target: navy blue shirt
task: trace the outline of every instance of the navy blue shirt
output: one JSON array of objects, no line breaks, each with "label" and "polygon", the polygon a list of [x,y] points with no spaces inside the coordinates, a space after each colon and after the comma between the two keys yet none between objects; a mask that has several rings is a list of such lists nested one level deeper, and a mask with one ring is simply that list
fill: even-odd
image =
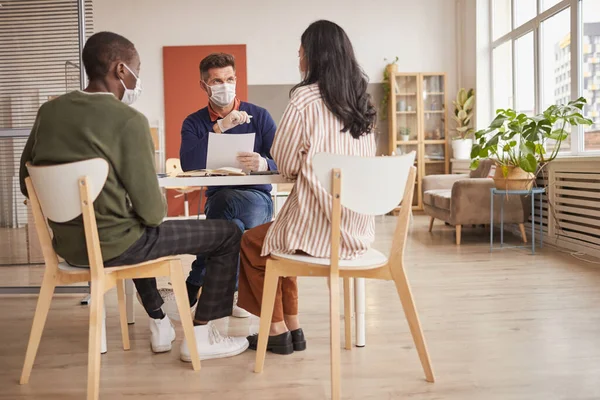
[{"label": "navy blue shirt", "polygon": [[[209,132],[214,132],[213,127],[217,120],[211,120],[208,106],[190,115],[184,120],[181,133],[180,161],[183,171],[206,169],[208,141]],[[275,122],[267,110],[252,104],[240,101],[239,111],[244,111],[252,116],[249,123],[239,125],[229,130],[225,134],[236,134],[255,133],[254,152],[258,153],[267,160],[268,170],[278,170],[271,156],[270,151],[276,129]],[[253,186],[234,186],[238,189],[255,189],[270,194],[272,185],[255,185]],[[208,196],[227,186],[209,187],[207,191]]]}]

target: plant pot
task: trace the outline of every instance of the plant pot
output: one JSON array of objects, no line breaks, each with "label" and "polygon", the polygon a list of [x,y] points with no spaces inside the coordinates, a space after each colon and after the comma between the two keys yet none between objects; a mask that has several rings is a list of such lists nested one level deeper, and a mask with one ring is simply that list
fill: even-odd
[{"label": "plant pot", "polygon": [[406,142],[408,142],[410,140],[410,136],[408,135],[400,135],[400,137],[401,141]]},{"label": "plant pot", "polygon": [[473,143],[473,139],[455,139],[452,141],[453,157],[455,159],[462,160],[466,160],[470,159],[471,151]]},{"label": "plant pot", "polygon": [[501,166],[497,164],[494,176],[494,182],[497,189],[502,190],[531,190],[535,179],[535,175],[525,171],[519,167],[512,166],[508,166],[508,172],[506,176],[503,176],[503,172]]}]

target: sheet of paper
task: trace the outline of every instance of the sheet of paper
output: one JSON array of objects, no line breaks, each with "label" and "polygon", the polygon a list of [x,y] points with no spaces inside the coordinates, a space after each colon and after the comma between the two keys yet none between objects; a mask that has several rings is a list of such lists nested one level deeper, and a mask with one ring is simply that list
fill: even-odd
[{"label": "sheet of paper", "polygon": [[254,152],[255,133],[239,134],[219,134],[210,132],[209,136],[207,152],[207,160],[206,169],[217,169],[227,167],[231,167],[243,169],[243,167],[237,160],[238,153],[243,152]]}]

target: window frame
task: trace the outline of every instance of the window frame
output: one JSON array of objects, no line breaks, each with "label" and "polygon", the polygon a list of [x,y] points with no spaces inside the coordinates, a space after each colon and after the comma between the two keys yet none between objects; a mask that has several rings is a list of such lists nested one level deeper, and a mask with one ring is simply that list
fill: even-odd
[{"label": "window frame", "polygon": [[[490,22],[489,27],[490,49],[490,77],[494,77],[494,49],[507,42],[511,42],[512,54],[512,104],[508,106],[514,109],[516,98],[516,48],[515,44],[516,40],[533,31],[534,50],[534,90],[535,106],[534,113],[542,112],[543,86],[544,82],[541,71],[542,48],[541,25],[545,21],[568,8],[570,12],[570,39],[571,89],[570,98],[573,100],[583,96],[582,68],[583,64],[582,31],[582,14],[583,0],[562,0],[543,12],[543,0],[537,0],[537,15],[519,26],[515,26],[515,6],[516,0],[511,0],[511,30],[506,34],[494,40],[493,36],[494,28],[494,0],[489,0],[489,14]],[[587,156],[600,155],[600,150],[584,150],[584,127],[575,127],[571,133],[571,150],[567,152],[561,152],[559,156]],[[491,112],[495,114],[497,106],[494,102],[494,85],[490,81],[489,90],[489,100],[492,105]],[[495,115],[490,115],[490,121]]]}]

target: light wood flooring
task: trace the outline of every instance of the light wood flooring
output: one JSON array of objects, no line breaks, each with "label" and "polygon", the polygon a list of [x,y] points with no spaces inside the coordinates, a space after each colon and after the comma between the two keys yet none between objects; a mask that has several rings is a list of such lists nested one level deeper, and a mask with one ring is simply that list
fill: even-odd
[{"label": "light wood flooring", "polygon": [[[426,383],[393,283],[367,281],[367,347],[342,350],[342,390],[344,399],[487,400],[600,400],[600,270],[598,265],[584,263],[556,250],[545,248],[533,257],[528,250],[509,249],[489,254],[489,232],[481,228],[463,230],[463,244],[458,248],[454,243],[453,229],[436,221],[433,233],[427,233],[428,217],[416,216],[411,230],[407,259],[407,270],[424,330],[437,380],[435,384]],[[249,351],[234,358],[203,361],[201,371],[194,373],[190,365],[179,362],[179,346],[183,331],[177,326],[178,338],[171,353],[153,355],[149,347],[149,332],[143,310],[136,302],[137,323],[130,327],[132,351],[121,350],[115,292],[107,295],[108,354],[102,356],[101,399],[266,399],[327,399],[329,392],[328,310],[325,279],[302,279],[300,283],[301,318],[308,341],[308,350],[288,356],[267,355],[264,374],[253,374],[254,352]],[[0,399],[85,399],[87,350],[87,308],[79,305],[80,295],[56,295],[54,300],[29,386],[19,386],[18,381],[36,300],[36,296],[0,296]],[[2,286],[39,283],[40,268],[1,267],[0,278]],[[244,334],[257,329],[257,318],[246,320],[220,320],[218,326],[234,334]],[[388,252],[394,218],[378,219],[377,248]],[[513,243],[518,243],[518,238],[508,234]]]}]

